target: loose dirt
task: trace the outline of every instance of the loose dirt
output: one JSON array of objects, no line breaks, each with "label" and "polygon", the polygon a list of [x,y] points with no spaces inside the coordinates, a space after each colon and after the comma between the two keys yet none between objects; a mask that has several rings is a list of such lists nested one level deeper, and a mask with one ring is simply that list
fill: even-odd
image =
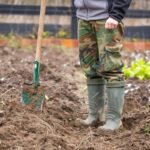
[{"label": "loose dirt", "polygon": [[78,61],[78,50],[64,50],[64,48],[44,48],[43,55],[43,59],[41,67],[41,84],[47,87],[45,89],[47,97],[42,111],[38,111],[27,108],[21,105],[21,98],[22,86],[24,82],[32,82],[34,52],[27,49],[20,49],[5,47],[1,47],[0,50],[0,150],[149,150],[150,148],[150,104],[150,80],[146,81],[140,81],[137,79],[131,79],[127,81],[126,92],[126,100],[122,119],[124,127],[117,132],[105,134],[98,131],[96,127],[88,127],[88,128],[76,126],[75,119],[81,117],[85,117],[87,113],[86,88],[85,79],[81,73]]}]

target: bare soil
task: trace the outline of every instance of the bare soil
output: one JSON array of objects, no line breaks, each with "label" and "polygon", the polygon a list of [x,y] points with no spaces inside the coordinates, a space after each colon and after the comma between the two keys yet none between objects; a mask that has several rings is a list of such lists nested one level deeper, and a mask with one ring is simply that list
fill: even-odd
[{"label": "bare soil", "polygon": [[117,132],[109,133],[102,133],[98,131],[97,127],[83,127],[77,126],[75,122],[76,118],[83,117],[87,114],[86,88],[85,79],[82,74],[78,62],[78,50],[65,50],[62,48],[45,48],[43,52],[43,57],[40,76],[41,84],[45,86],[45,91],[47,96],[42,111],[39,111],[25,107],[21,104],[22,86],[24,82],[32,82],[33,78],[32,76],[33,70],[34,52],[27,49],[20,49],[5,47],[1,47],[0,50],[0,150],[150,150],[150,133],[147,126],[150,125],[150,80],[144,81],[140,81],[137,79],[131,79],[127,81],[124,112],[122,120],[124,127]]}]

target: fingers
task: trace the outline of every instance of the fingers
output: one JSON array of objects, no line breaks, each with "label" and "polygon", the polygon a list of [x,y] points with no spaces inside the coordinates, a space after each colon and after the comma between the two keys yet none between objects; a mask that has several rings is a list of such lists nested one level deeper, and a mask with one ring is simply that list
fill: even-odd
[{"label": "fingers", "polygon": [[105,26],[106,29],[113,29],[117,28],[117,24],[110,23],[106,23]]},{"label": "fingers", "polygon": [[113,29],[117,28],[118,24],[118,21],[115,20],[111,18],[108,18],[105,24],[105,29]]}]

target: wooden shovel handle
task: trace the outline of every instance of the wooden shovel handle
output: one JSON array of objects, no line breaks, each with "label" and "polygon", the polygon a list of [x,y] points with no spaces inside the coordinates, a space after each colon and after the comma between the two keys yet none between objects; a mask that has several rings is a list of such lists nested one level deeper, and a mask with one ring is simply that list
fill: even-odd
[{"label": "wooden shovel handle", "polygon": [[35,57],[36,61],[40,62],[41,58],[41,52],[42,40],[42,36],[44,28],[44,23],[46,8],[46,0],[41,0],[40,14],[39,21],[38,36],[37,40],[36,55],[36,59]]}]

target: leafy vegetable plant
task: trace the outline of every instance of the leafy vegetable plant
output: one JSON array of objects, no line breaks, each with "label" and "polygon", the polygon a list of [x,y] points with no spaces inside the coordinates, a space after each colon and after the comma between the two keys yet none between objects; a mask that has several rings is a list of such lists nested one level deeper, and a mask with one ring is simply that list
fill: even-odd
[{"label": "leafy vegetable plant", "polygon": [[139,59],[131,63],[131,67],[128,68],[126,65],[123,69],[123,73],[124,72],[126,78],[130,78],[131,76],[131,78],[135,77],[141,79],[139,80],[143,80],[150,79],[150,62],[145,62],[145,60],[143,59]]}]

